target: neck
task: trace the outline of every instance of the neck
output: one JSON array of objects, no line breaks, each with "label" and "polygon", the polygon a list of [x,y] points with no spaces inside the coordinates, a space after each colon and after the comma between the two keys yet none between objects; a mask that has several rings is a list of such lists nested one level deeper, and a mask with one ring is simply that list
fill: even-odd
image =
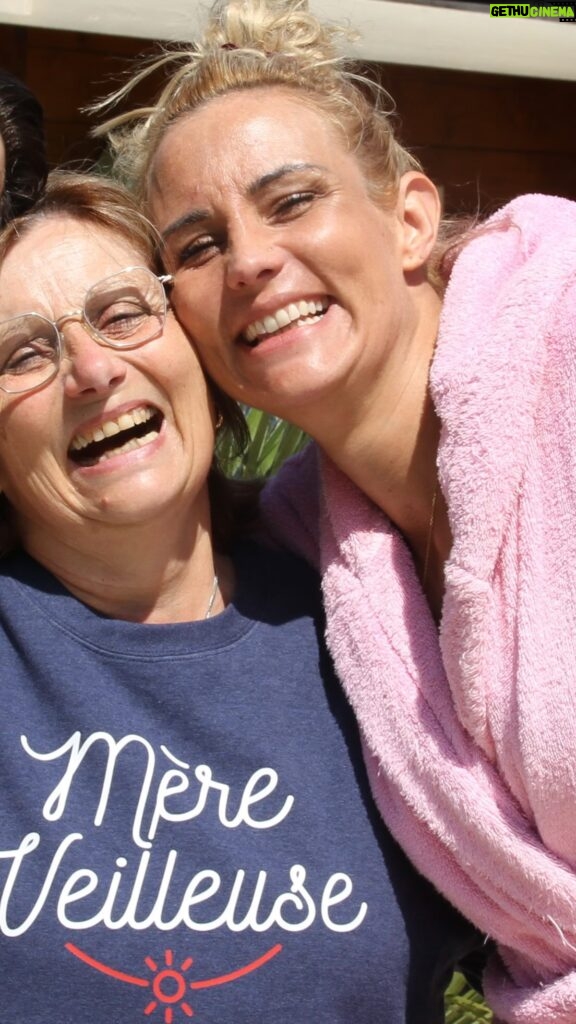
[{"label": "neck", "polygon": [[439,421],[426,391],[410,417],[405,406],[387,415],[383,410],[386,406],[374,408],[350,429],[340,445],[331,438],[321,445],[329,456],[348,477],[380,507],[404,535],[414,549],[424,554],[433,499],[437,484],[436,459],[439,437]]},{"label": "neck", "polygon": [[372,501],[382,509],[403,535],[412,551],[416,567],[433,611],[439,614],[443,587],[443,567],[452,543],[446,506],[438,484],[436,463],[440,426],[428,389],[430,365],[433,357],[439,306],[433,301],[410,345],[392,352],[384,372],[375,375],[369,385],[364,380],[362,391],[339,394],[338,417],[334,416],[333,397],[325,411],[317,407],[308,430],[331,459]]},{"label": "neck", "polygon": [[[215,556],[212,545],[207,493],[185,517],[177,513],[144,523],[131,525],[71,524],[64,537],[55,538],[46,532],[27,528],[27,523],[20,524],[19,532],[27,552],[51,572],[76,597],[89,606],[113,618],[137,622],[160,623],[190,621],[205,618],[212,594],[215,574],[228,586],[230,570],[227,560]],[[223,608],[222,594],[219,587],[210,612],[214,615]]]},{"label": "neck", "polygon": [[316,405],[308,431],[340,469],[384,511],[405,535],[417,534],[428,523],[430,505],[436,482],[436,458],[439,436],[439,425],[428,391],[429,372],[435,345],[437,312],[432,308],[427,322],[407,343],[395,345],[387,355],[385,365],[373,368],[361,378],[341,389],[338,395],[338,415],[334,416],[334,396],[328,396],[325,409]]},{"label": "neck", "polygon": [[411,550],[418,576],[436,622],[440,620],[444,589],[444,564],[450,553],[452,542],[447,510],[437,477],[436,459],[439,439],[440,424],[429,396],[426,392],[412,434],[410,429],[413,424],[403,422],[401,430],[393,415],[382,422],[382,414],[368,416],[347,437],[340,448],[329,440],[323,446],[330,457],[346,475],[380,507],[400,531]]}]

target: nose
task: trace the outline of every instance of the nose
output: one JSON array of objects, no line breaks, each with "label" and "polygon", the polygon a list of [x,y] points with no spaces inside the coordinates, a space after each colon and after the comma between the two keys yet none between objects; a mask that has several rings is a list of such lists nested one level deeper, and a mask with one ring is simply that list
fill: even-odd
[{"label": "nose", "polygon": [[230,231],[229,238],[226,278],[229,288],[237,290],[244,290],[260,286],[278,273],[284,260],[284,255],[273,233],[273,229],[265,225],[251,223],[243,224]]},{"label": "nose", "polygon": [[109,347],[100,344],[92,337],[81,323],[70,323],[66,325],[65,351],[63,355],[61,372],[63,380],[65,394],[69,397],[74,398],[87,394],[97,396],[108,393],[116,388],[126,377],[126,363],[119,352]]}]

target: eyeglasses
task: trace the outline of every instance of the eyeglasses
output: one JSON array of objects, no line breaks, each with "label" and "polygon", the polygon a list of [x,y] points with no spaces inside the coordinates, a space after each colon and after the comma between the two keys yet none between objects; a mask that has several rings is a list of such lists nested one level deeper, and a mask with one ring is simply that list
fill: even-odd
[{"label": "eyeglasses", "polygon": [[30,312],[0,322],[0,389],[10,394],[20,394],[36,390],[49,382],[58,374],[65,344],[61,328],[70,321],[80,321],[95,341],[101,345],[120,350],[137,348],[158,337],[162,332],[166,318],[166,297],[164,286],[170,282],[170,276],[157,276],[146,267],[130,267],[95,284],[86,294],[82,309],[65,314],[54,322],[40,314]]}]

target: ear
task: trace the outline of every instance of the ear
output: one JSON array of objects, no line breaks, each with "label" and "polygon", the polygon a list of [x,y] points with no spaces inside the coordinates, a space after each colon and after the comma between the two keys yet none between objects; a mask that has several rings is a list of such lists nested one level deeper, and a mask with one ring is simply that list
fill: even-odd
[{"label": "ear", "polygon": [[408,172],[401,177],[397,202],[397,210],[402,228],[402,246],[403,270],[412,271],[423,267],[430,255],[436,241],[441,214],[441,204],[437,189],[431,180],[419,172]]}]

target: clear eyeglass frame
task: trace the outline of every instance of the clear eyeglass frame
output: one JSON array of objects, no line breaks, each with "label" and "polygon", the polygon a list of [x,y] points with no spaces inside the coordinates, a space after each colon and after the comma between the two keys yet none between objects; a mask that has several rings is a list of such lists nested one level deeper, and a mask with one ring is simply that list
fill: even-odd
[{"label": "clear eyeglass frame", "polygon": [[[57,376],[67,346],[61,329],[68,322],[80,322],[91,337],[100,345],[117,350],[133,350],[161,336],[166,321],[167,303],[165,287],[172,283],[172,275],[157,275],[146,266],[131,266],[100,280],[87,291],[82,308],[66,313],[55,321],[37,312],[27,312],[0,322],[0,389],[9,394],[25,394],[42,388]],[[6,367],[17,351],[26,352],[27,346],[31,356],[30,368],[10,373]],[[111,314],[106,329],[96,325],[105,323],[105,314]],[[39,343],[44,346],[44,350],[34,349]],[[111,313],[116,308],[116,317]]]}]

